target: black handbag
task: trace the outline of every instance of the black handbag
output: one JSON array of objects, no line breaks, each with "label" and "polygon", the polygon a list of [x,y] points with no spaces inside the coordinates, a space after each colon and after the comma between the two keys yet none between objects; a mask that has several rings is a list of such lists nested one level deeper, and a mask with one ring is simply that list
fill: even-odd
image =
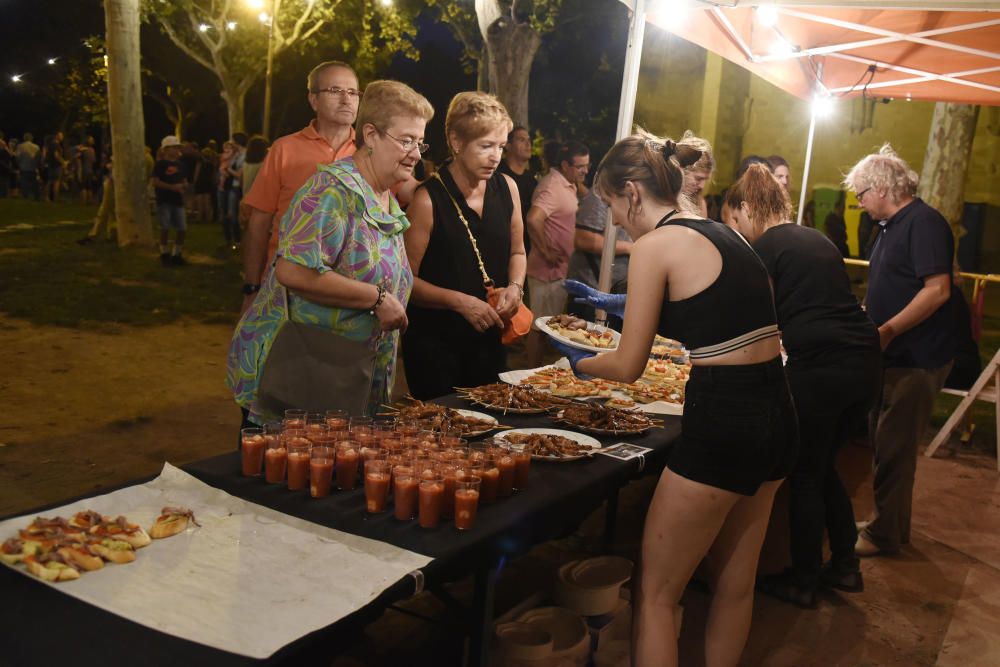
[{"label": "black handbag", "polygon": [[290,300],[287,288],[282,287],[286,304],[284,320],[265,360],[258,389],[257,404],[260,411],[281,416],[286,409],[304,409],[314,413],[337,408],[354,415],[361,415],[367,412],[376,361],[376,351],[364,343],[347,339],[326,328],[292,321]]}]

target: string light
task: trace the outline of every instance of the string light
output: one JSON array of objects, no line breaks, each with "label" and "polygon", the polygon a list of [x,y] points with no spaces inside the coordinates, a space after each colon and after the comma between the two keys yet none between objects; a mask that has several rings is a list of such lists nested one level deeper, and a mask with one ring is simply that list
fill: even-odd
[{"label": "string light", "polygon": [[834,109],[833,99],[827,95],[817,95],[813,97],[812,106],[812,110],[815,115],[820,118],[825,118],[830,116]]},{"label": "string light", "polygon": [[48,59],[47,62],[50,65],[55,65],[58,59],[54,57]]},{"label": "string light", "polygon": [[208,31],[210,28],[209,24],[201,23],[198,27],[199,31],[203,33]]},{"label": "string light", "polygon": [[778,17],[778,12],[776,7],[772,4],[767,4],[756,7],[756,15],[761,25],[766,28],[774,27],[777,23]]},{"label": "string light", "polygon": [[228,30],[235,30],[238,24],[234,21],[230,21],[228,22],[227,22],[226,26]]},{"label": "string light", "polygon": [[21,83],[22,81],[22,76],[24,76],[20,74],[16,74],[11,76],[11,81],[14,83]]}]

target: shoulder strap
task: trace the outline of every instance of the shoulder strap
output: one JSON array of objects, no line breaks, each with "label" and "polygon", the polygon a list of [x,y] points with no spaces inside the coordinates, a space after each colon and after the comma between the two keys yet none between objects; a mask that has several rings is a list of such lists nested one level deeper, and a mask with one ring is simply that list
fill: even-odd
[{"label": "shoulder strap", "polygon": [[440,176],[438,172],[435,172],[432,177],[438,180],[453,205],[460,220],[463,224],[466,230],[477,260],[479,268],[483,278],[484,284],[487,288],[495,286],[487,272],[475,239],[469,224],[463,214],[459,205]]}]

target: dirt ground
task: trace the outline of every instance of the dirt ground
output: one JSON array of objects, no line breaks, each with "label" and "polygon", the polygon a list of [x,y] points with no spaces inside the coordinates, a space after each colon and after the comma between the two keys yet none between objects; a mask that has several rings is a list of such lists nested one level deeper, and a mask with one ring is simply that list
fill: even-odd
[{"label": "dirt ground", "polygon": [[[225,354],[231,326],[182,323],[146,328],[107,326],[96,332],[37,326],[0,318],[0,397],[0,515],[13,514],[157,473],[165,460],[178,465],[232,449],[240,415],[224,385]],[[914,543],[898,557],[865,561],[866,594],[826,594],[817,610],[805,611],[757,596],[752,634],[742,664],[786,666],[815,665],[1000,665],[1000,488],[994,458],[942,452],[942,459],[921,459],[915,501]],[[333,663],[337,666],[426,664],[420,656],[435,656],[427,664],[447,664],[455,649],[441,627],[390,610]],[[543,545],[507,566],[497,597],[499,612],[546,586],[557,564],[598,551],[603,518],[597,513],[573,537]],[[642,518],[655,480],[647,479],[627,487],[619,512],[620,530],[615,552],[634,557],[641,534]],[[681,646],[685,654],[698,653],[708,596],[694,587],[684,596],[685,620]],[[845,454],[859,514],[870,505],[869,451],[855,447]],[[782,521],[778,516],[763,559],[773,564],[783,558]],[[434,616],[441,606],[424,595],[403,606]],[[455,596],[469,595],[467,582],[455,585]]]},{"label": "dirt ground", "polygon": [[150,328],[108,326],[99,332],[36,326],[8,318],[0,320],[0,393],[4,403],[0,418],[0,515],[12,514],[159,472],[165,460],[178,465],[222,452],[234,446],[241,415],[224,385],[225,353],[233,329],[229,326],[182,323]]}]

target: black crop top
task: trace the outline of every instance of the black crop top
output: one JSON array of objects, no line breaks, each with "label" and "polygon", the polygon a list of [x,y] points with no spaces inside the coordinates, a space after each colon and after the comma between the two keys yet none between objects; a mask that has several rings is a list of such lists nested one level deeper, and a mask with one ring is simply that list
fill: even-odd
[{"label": "black crop top", "polygon": [[772,293],[766,268],[748,243],[738,233],[718,222],[696,219],[672,219],[669,215],[656,226],[678,225],[689,228],[703,235],[716,247],[722,258],[722,268],[715,282],[700,292],[685,299],[674,301],[665,296],[659,323],[659,334],[678,340],[688,349],[692,359],[718,356],[752,343],[779,334]]}]

